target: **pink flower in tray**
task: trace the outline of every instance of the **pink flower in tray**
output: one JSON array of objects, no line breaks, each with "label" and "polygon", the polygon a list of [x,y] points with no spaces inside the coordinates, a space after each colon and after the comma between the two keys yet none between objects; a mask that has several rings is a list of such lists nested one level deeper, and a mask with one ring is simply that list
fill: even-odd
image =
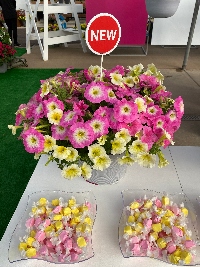
[{"label": "pink flower in tray", "polygon": [[114,116],[119,122],[123,122],[130,123],[135,119],[138,117],[137,111],[138,111],[137,105],[131,101],[127,101],[125,98],[120,101],[117,102],[114,108]]},{"label": "pink flower in tray", "polygon": [[90,145],[93,142],[94,138],[94,133],[91,127],[88,123],[77,123],[70,127],[69,135],[69,139],[74,148],[83,148]]},{"label": "pink flower in tray", "polygon": [[32,128],[31,128],[26,131],[23,132],[21,136],[22,136],[24,145],[25,146],[25,150],[30,153],[39,153],[43,151],[44,147],[44,137],[41,133],[36,130]]}]

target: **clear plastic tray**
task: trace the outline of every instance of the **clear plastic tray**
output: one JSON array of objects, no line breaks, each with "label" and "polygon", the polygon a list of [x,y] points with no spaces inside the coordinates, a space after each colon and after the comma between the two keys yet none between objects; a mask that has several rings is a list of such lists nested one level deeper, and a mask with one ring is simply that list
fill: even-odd
[{"label": "clear plastic tray", "polygon": [[[199,239],[197,227],[197,218],[195,210],[192,204],[185,194],[181,193],[171,194],[167,194],[164,192],[158,192],[151,190],[146,189],[136,190],[131,190],[127,189],[127,190],[122,191],[123,206],[124,207],[122,213],[119,224],[119,243],[122,254],[125,258],[132,257],[142,257],[140,256],[149,257],[146,255],[133,255],[133,253],[128,250],[127,249],[126,245],[126,241],[124,237],[124,226],[126,225],[127,219],[127,211],[126,207],[130,205],[133,201],[141,199],[143,199],[146,195],[147,199],[151,199],[152,197],[156,196],[160,198],[167,195],[169,198],[171,200],[178,205],[179,205],[184,202],[184,208],[185,206],[188,210],[187,223],[187,229],[193,232],[191,237],[194,242],[195,240],[196,246],[196,253],[198,249],[199,251]],[[194,265],[199,264],[199,256],[195,257],[191,263],[187,264],[183,263],[179,263],[179,265],[193,266]],[[153,258],[172,264],[171,262],[166,259],[168,258],[158,257],[160,256]]]},{"label": "clear plastic tray", "polygon": [[94,256],[92,245],[92,231],[88,239],[87,245],[84,250],[84,253],[80,255],[78,259],[74,261],[72,261],[67,257],[63,263],[57,260],[47,259],[46,255],[45,257],[24,258],[21,254],[18,248],[20,242],[19,238],[27,235],[26,228],[25,224],[28,218],[30,218],[29,214],[31,211],[33,203],[38,201],[41,198],[46,198],[50,203],[54,199],[63,198],[66,203],[71,197],[75,197],[76,203],[81,205],[86,202],[90,202],[91,206],[88,212],[90,217],[92,220],[92,227],[96,216],[96,200],[92,192],[88,191],[89,192],[77,192],[51,191],[38,191],[28,196],[28,201],[25,210],[24,214],[19,222],[16,227],[12,235],[9,246],[8,258],[11,263],[16,261],[27,260],[34,261],[35,259],[42,260],[55,263],[64,264],[80,262],[88,259]]}]

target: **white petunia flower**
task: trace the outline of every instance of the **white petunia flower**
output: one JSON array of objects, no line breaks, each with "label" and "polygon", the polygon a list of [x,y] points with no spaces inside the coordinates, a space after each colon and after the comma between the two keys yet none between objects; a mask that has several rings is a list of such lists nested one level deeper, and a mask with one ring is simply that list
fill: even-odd
[{"label": "white petunia flower", "polygon": [[93,169],[100,170],[102,171],[110,166],[111,162],[111,160],[108,155],[102,155],[104,156],[95,157],[93,161],[94,161],[94,164]]},{"label": "white petunia flower", "polygon": [[81,167],[82,175],[86,180],[90,178],[91,178],[92,172],[92,170],[90,166],[84,162],[82,166]]},{"label": "white petunia flower", "polygon": [[61,160],[66,159],[70,154],[70,149],[69,151],[66,147],[62,146],[55,145],[54,148],[53,157],[56,158],[60,159]]},{"label": "white petunia flower", "polygon": [[94,144],[88,147],[89,152],[88,154],[89,158],[93,161],[95,157],[98,157],[106,155],[106,152],[104,148],[98,144]]},{"label": "white petunia flower", "polygon": [[148,145],[139,140],[134,140],[136,141],[133,141],[131,145],[129,147],[129,152],[134,155],[138,155],[138,154],[147,152],[148,150]]},{"label": "white petunia flower", "polygon": [[139,97],[135,99],[135,104],[136,104],[138,108],[138,112],[140,113],[141,112],[146,112],[147,106],[143,98]]},{"label": "white petunia flower", "polygon": [[52,136],[46,135],[43,137],[45,138],[44,147],[44,152],[45,152],[49,153],[47,152],[52,151],[56,144],[56,141]]},{"label": "white petunia flower", "polygon": [[125,140],[122,138],[115,138],[115,139],[111,141],[112,147],[111,154],[116,155],[114,154],[119,154],[123,153],[126,149],[126,145],[125,147],[126,143]]},{"label": "white petunia flower", "polygon": [[78,176],[81,176],[82,171],[81,170],[77,164],[72,164],[69,166],[65,166],[61,172],[61,175],[65,178],[70,180]]},{"label": "white petunia flower", "polygon": [[152,154],[146,153],[141,153],[143,154],[138,154],[137,157],[137,161],[139,165],[144,167],[151,168],[155,166],[156,162],[156,156]]},{"label": "white petunia flower", "polygon": [[123,80],[124,84],[125,84],[129,87],[133,87],[135,83],[134,84],[134,80],[132,76],[126,76],[128,77],[123,77]]},{"label": "white petunia flower", "polygon": [[68,147],[67,149],[69,152],[68,156],[65,158],[66,160],[72,162],[76,160],[77,160],[78,156],[78,151],[75,149],[71,147]]},{"label": "white petunia flower", "polygon": [[115,134],[115,137],[118,138],[123,138],[127,144],[131,139],[131,137],[129,133],[128,129],[122,128],[120,131]]},{"label": "white petunia flower", "polygon": [[57,124],[59,124],[61,119],[63,115],[63,111],[61,109],[55,108],[55,109],[48,113],[47,114],[48,119],[51,124],[59,125]]},{"label": "white petunia flower", "polygon": [[111,82],[115,85],[121,86],[123,81],[122,75],[120,74],[115,73],[111,73],[110,75],[111,79]]}]

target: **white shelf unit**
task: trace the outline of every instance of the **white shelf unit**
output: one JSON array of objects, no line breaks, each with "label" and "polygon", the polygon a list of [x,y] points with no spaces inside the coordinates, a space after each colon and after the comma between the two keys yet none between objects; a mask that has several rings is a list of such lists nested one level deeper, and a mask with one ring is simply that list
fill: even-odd
[{"label": "white shelf unit", "polygon": [[[26,46],[27,54],[31,54],[30,40],[38,40],[38,42],[42,56],[43,60],[46,61],[48,60],[48,45],[59,44],[64,43],[66,47],[68,42],[80,40],[84,54],[86,51],[87,53],[85,41],[82,36],[82,32],[79,19],[77,13],[83,13],[83,4],[75,4],[74,0],[70,0],[71,4],[59,4],[54,2],[54,0],[51,0],[49,5],[48,0],[44,0],[42,4],[40,4],[40,0],[37,0],[35,4],[32,4],[30,0],[26,0],[26,7],[25,11],[27,20],[26,21]],[[59,18],[59,13],[64,14],[72,13],[75,19],[77,29],[75,32],[71,29],[62,29],[61,24]],[[48,14],[55,14],[56,19],[59,26],[59,31],[48,31]],[[42,10],[44,17],[44,32],[39,32],[36,24],[37,12]]]}]

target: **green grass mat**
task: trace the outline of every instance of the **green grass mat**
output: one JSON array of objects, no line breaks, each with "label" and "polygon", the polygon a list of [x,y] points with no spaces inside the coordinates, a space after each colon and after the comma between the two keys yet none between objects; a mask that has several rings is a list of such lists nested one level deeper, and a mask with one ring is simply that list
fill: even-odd
[{"label": "green grass mat", "polygon": [[20,57],[26,53],[26,48],[20,48],[16,47],[14,49],[18,52],[14,55],[17,57]]},{"label": "green grass mat", "polygon": [[55,76],[60,71],[65,69],[10,69],[5,73],[0,75],[0,87],[1,89],[0,106],[1,121],[0,126],[0,204],[0,239],[1,239],[22,195],[31,176],[38,161],[34,160],[33,155],[26,152],[21,141],[17,140],[17,136],[13,136],[11,132],[8,128],[8,124],[15,124],[15,114],[20,104],[27,103],[34,93],[38,92],[40,85],[40,80]]}]

